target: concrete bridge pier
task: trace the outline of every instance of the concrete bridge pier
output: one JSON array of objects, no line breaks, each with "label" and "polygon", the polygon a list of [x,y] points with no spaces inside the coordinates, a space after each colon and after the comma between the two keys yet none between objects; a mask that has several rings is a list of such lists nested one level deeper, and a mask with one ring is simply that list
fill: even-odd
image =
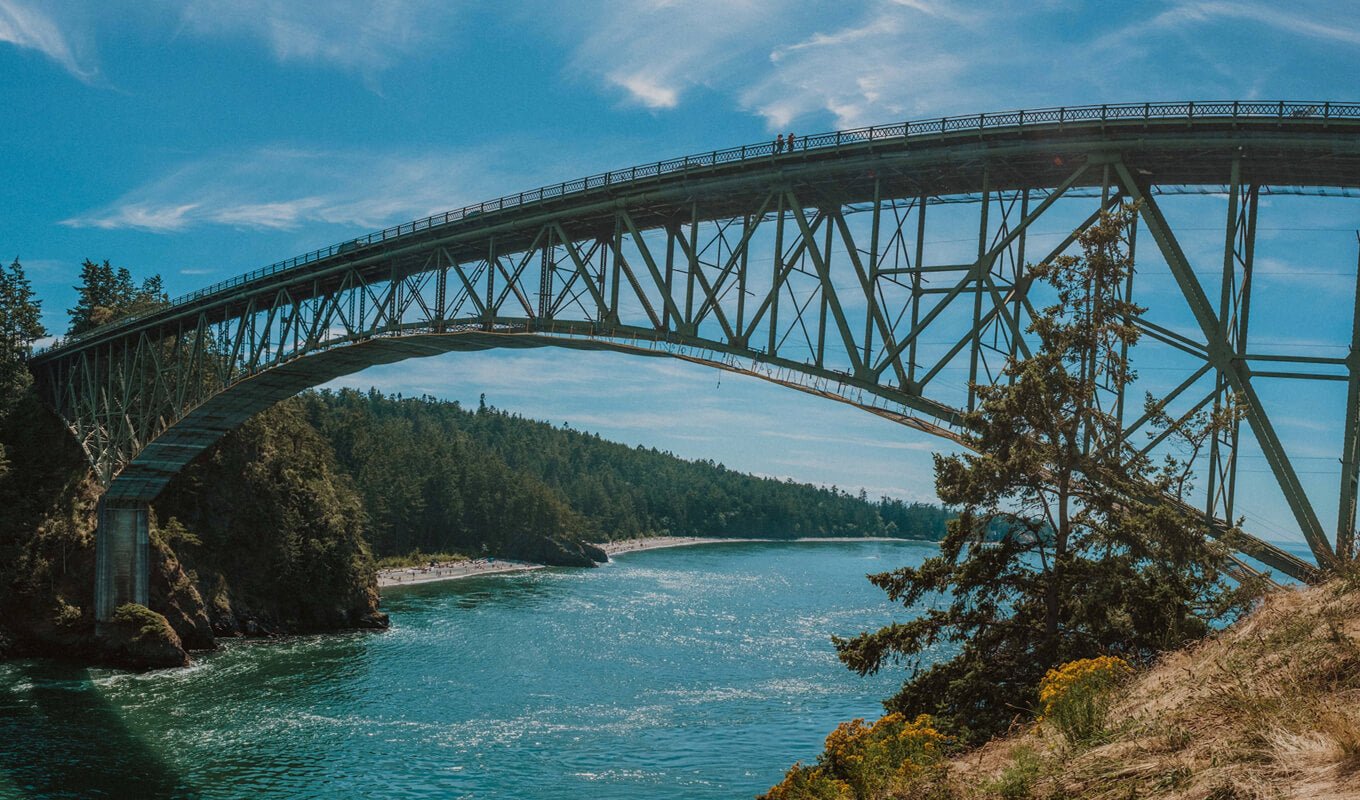
[{"label": "concrete bridge pier", "polygon": [[117,608],[126,603],[148,604],[149,592],[149,504],[143,501],[131,500],[112,500],[106,497],[100,499],[97,513],[95,611],[96,624],[110,622]]}]

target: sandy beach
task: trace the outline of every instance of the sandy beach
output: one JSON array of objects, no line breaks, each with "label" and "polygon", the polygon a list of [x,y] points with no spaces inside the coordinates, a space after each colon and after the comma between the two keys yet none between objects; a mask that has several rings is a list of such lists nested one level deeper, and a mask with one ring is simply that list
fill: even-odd
[{"label": "sandy beach", "polygon": [[649,537],[647,538],[594,543],[610,555],[621,553],[683,546],[740,541],[754,541],[749,539],[682,537]]},{"label": "sandy beach", "polygon": [[[441,563],[430,566],[378,570],[378,585],[380,589],[464,578],[473,576],[541,569],[544,565],[535,563],[511,560],[479,558],[467,561]],[[611,556],[619,553],[738,540],[689,537],[651,537],[647,538],[599,543],[594,543]]]},{"label": "sandy beach", "polygon": [[[379,570],[378,585],[379,589],[405,586],[491,574],[542,569],[544,564],[511,560],[481,558],[459,562],[446,562],[429,566]],[[619,554],[648,550],[715,543],[766,541],[809,542],[861,541],[903,541],[889,538],[857,538],[807,537],[788,540],[745,538],[649,537],[645,538],[594,543],[612,557]]]},{"label": "sandy beach", "polygon": [[444,562],[429,566],[378,570],[378,585],[379,589],[470,577],[480,575],[541,569],[544,565],[512,560],[479,558],[460,562]]}]

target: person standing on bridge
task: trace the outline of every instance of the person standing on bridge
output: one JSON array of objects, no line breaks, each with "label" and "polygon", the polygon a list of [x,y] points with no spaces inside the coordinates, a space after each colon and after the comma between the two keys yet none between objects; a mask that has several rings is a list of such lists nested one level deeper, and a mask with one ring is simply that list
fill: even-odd
[{"label": "person standing on bridge", "polygon": [[776,154],[782,152],[784,141],[782,134],[777,136],[773,143],[773,152]]},{"label": "person standing on bridge", "polygon": [[793,152],[796,139],[795,135],[791,131],[787,138],[788,148],[789,152]]}]

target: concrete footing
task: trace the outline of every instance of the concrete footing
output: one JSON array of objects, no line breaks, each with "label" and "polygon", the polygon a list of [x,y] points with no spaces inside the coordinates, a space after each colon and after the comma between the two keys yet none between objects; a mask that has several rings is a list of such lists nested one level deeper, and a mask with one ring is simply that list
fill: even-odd
[{"label": "concrete footing", "polygon": [[127,603],[147,604],[149,595],[149,504],[144,502],[111,500],[104,498],[99,501],[96,540],[95,618],[97,623],[110,622],[117,607]]}]

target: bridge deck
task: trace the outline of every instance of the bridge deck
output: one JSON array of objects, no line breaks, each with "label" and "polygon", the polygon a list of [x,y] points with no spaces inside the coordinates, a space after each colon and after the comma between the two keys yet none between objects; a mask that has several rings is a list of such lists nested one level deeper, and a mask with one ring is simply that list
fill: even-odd
[{"label": "bridge deck", "polygon": [[[1104,152],[1135,164],[1158,186],[1223,186],[1235,153],[1243,156],[1244,181],[1287,191],[1292,187],[1360,188],[1360,104],[1312,102],[1220,102],[1104,105],[959,116],[803,136],[794,152],[775,153],[773,143],[765,142],[662,161],[531,190],[413,221],[289,259],[180,297],[166,307],[60,341],[34,356],[35,363],[129,332],[169,324],[201,310],[223,306],[270,287],[289,285],[296,300],[327,294],[337,273],[354,266],[415,268],[420,254],[436,243],[448,246],[455,257],[477,258],[487,237],[495,235],[502,253],[531,248],[534,228],[548,218],[564,222],[575,236],[612,236],[614,210],[625,200],[643,229],[685,217],[695,203],[714,217],[748,212],[771,181],[794,183],[848,203],[871,201],[877,183],[931,198],[971,195],[982,191],[980,165],[987,164],[990,189],[999,190],[1058,186],[1076,165]],[[1091,169],[1077,186],[1101,186],[1103,170]]]}]

